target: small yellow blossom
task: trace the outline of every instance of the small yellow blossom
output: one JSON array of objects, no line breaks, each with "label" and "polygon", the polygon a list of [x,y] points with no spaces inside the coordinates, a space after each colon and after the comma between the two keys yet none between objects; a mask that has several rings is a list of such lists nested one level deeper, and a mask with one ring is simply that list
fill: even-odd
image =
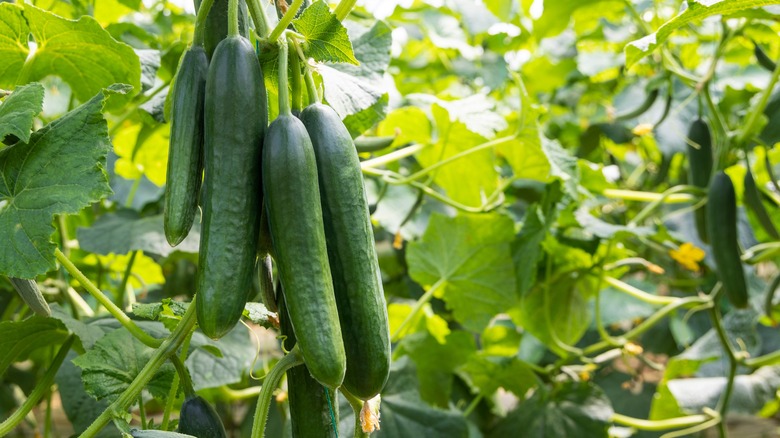
[{"label": "small yellow blossom", "polygon": [[377,397],[364,403],[360,413],[360,420],[362,429],[364,433],[370,434],[370,433],[380,429],[379,412],[379,398]]},{"label": "small yellow blossom", "polygon": [[637,355],[642,353],[643,352],[643,348],[639,345],[629,342],[624,345],[624,351],[631,355]]},{"label": "small yellow blossom", "polygon": [[637,125],[637,126],[633,128],[632,133],[637,136],[644,136],[649,134],[653,131],[654,125],[649,123],[642,123]]},{"label": "small yellow blossom", "polygon": [[590,372],[586,370],[583,370],[578,373],[580,380],[585,382],[591,380],[591,376]]},{"label": "small yellow blossom", "polygon": [[698,271],[700,268],[698,263],[704,259],[705,255],[704,251],[689,242],[681,244],[678,250],[670,250],[669,255],[675,260],[687,269],[691,271]]}]

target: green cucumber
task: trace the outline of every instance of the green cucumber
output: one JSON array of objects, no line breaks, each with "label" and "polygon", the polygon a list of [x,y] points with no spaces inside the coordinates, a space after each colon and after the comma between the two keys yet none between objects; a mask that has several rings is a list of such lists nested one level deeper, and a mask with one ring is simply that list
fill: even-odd
[{"label": "green cucumber", "polygon": [[23,301],[29,306],[32,311],[38,315],[46,317],[51,316],[51,311],[38,286],[36,281],[31,279],[21,279],[13,277],[8,277],[9,280],[14,288],[19,294]]},{"label": "green cucumber", "polygon": [[754,45],[754,53],[759,65],[768,71],[773,72],[776,68],[776,63],[771,59],[769,57],[758,44],[754,41],[752,41]]},{"label": "green cucumber", "polygon": [[[334,392],[330,393],[330,403],[328,403],[328,395],[325,387],[311,377],[306,364],[287,369],[287,387],[292,433],[292,438],[333,438],[338,436],[332,425],[334,417],[338,425],[338,404],[332,401],[337,399]],[[279,315],[281,333],[284,340],[284,350],[289,351],[296,345],[296,338],[286,311],[282,290],[277,293],[280,298],[279,306],[280,310]],[[333,417],[331,417],[331,407],[333,411]]]},{"label": "green cucumber", "polygon": [[179,419],[178,432],[191,435],[200,438],[226,438],[227,434],[220,418],[217,412],[206,400],[199,396],[194,396],[186,399],[182,406]]},{"label": "green cucumber", "polygon": [[[711,134],[707,123],[703,119],[699,118],[691,124],[688,133],[688,143],[687,150],[689,165],[689,181],[691,185],[702,188],[708,187],[713,166],[713,158]],[[709,238],[707,230],[706,219],[707,214],[705,208],[699,208],[694,213],[695,222],[698,235],[703,242],[709,242]]]},{"label": "green cucumber", "polygon": [[317,161],[317,169],[328,254],[347,360],[347,370],[344,381],[345,388],[354,395],[364,400],[368,400],[380,392],[387,380],[389,373],[391,350],[390,346],[388,318],[377,258],[373,233],[359,160],[350,134],[338,115],[331,107],[321,104],[311,104],[301,114],[301,119],[311,137]]},{"label": "green cucumber", "polygon": [[354,139],[354,144],[357,151],[362,153],[375,152],[380,151],[392,146],[397,137],[393,136],[365,137],[361,136]]},{"label": "green cucumber", "polygon": [[284,290],[288,313],[297,338],[300,350],[312,377],[327,387],[334,389],[340,386],[344,377],[346,361],[328,260],[318,184],[316,163],[311,140],[302,122],[288,113],[280,115],[268,128],[263,147],[263,186],[271,236],[279,278]]},{"label": "green cucumber", "polygon": [[278,306],[274,288],[274,282],[272,270],[272,258],[270,254],[265,254],[258,257],[257,263],[258,287],[260,292],[260,296],[263,303],[270,312],[278,312]]},{"label": "green cucumber", "polygon": [[[204,47],[209,60],[211,58],[216,48],[221,41],[227,37],[228,33],[228,6],[229,0],[215,0],[208,14],[206,19],[204,41]],[[239,27],[241,36],[248,37],[248,14],[246,4],[244,1],[239,0],[238,18],[239,22]],[[200,7],[201,0],[196,0],[196,8]]]},{"label": "green cucumber", "polygon": [[761,199],[761,195],[756,184],[749,166],[746,163],[746,173],[744,177],[744,203],[755,215],[761,225],[770,237],[775,240],[780,239],[780,235],[764,205]]},{"label": "green cucumber", "polygon": [[164,228],[167,241],[172,247],[177,245],[189,234],[198,205],[198,198],[202,179],[203,163],[203,122],[206,78],[208,70],[208,61],[203,47],[194,45],[182,56],[173,90],[171,127],[164,208]]},{"label": "green cucumber", "polygon": [[707,206],[707,222],[709,234],[712,238],[711,245],[716,267],[716,273],[732,305],[739,308],[745,308],[748,304],[748,292],[738,244],[736,196],[733,184],[729,176],[721,171],[714,176],[710,185]]},{"label": "green cucumber", "polygon": [[197,313],[199,326],[207,336],[217,339],[233,328],[240,318],[251,290],[258,245],[260,209],[262,204],[261,175],[261,150],[267,119],[267,101],[261,68],[253,47],[247,39],[236,36],[227,38],[219,44],[210,63],[206,85],[204,162],[205,166],[203,209],[197,289]]}]

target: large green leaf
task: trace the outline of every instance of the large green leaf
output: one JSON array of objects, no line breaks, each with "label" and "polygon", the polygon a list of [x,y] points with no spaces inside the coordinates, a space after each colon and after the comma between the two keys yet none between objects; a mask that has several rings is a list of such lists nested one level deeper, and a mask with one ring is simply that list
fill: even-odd
[{"label": "large green leaf", "polygon": [[54,230],[52,220],[55,214],[77,213],[83,208],[111,193],[104,167],[105,158],[110,146],[106,123],[101,113],[106,97],[112,94],[126,92],[128,86],[112,86],[71,112],[31,135],[29,143],[18,143],[0,152],[0,242],[5,242],[0,247],[0,273],[21,278],[32,278],[53,268],[55,245],[49,240]]},{"label": "large green leaf", "polygon": [[[155,350],[144,345],[125,329],[120,328],[110,332],[95,343],[92,349],[72,361],[81,369],[86,391],[97,400],[107,399],[111,403],[126,389],[152,357]],[[167,396],[174,373],[173,365],[166,363],[156,371],[153,378],[146,387],[154,397],[163,399]]]},{"label": "large green leaf", "polygon": [[22,14],[22,8],[12,3],[0,3],[0,60],[0,87],[6,88],[14,85],[18,74],[24,64],[29,52],[27,42],[29,31],[29,27]]},{"label": "large green leaf", "polygon": [[13,93],[4,99],[0,105],[0,142],[8,135],[14,135],[23,142],[29,142],[34,119],[42,110],[44,94],[44,89],[42,85],[38,83],[32,83],[27,85],[16,88]]},{"label": "large green leaf", "polygon": [[[86,392],[81,376],[81,369],[72,363],[73,359],[77,357],[76,353],[71,351],[59,369],[55,379],[60,394],[67,395],[62,397],[62,407],[76,434],[80,434],[104,411],[109,407],[106,400],[95,400]],[[115,438],[119,433],[112,423],[98,433],[97,438]]]},{"label": "large green leaf", "polygon": [[84,16],[77,21],[67,20],[29,4],[25,4],[24,15],[37,45],[36,51],[25,62],[21,71],[15,71],[18,75],[15,79],[17,83],[25,83],[43,78],[53,74],[62,77],[70,86],[76,98],[84,103],[102,89],[116,83],[130,84],[136,91],[140,90],[140,81],[141,71],[139,58],[130,46],[116,41],[92,17]]},{"label": "large green leaf", "polygon": [[301,16],[293,21],[296,30],[306,38],[304,52],[316,61],[323,62],[345,62],[357,65],[359,64],[354,55],[351,43],[347,31],[335,14],[331,12],[327,3],[322,0],[318,0],[305,9]]},{"label": "large green leaf", "polygon": [[529,438],[565,437],[570,438],[591,438],[608,437],[608,429],[613,411],[610,401],[600,388],[588,383],[567,382],[551,390],[542,389],[520,404],[494,427],[488,437],[493,438],[517,436],[518,431],[523,431],[521,436]]},{"label": "large green leaf", "polygon": [[688,0],[688,6],[684,11],[662,25],[657,31],[637,40],[631,42],[625,47],[626,65],[630,67],[643,58],[651,53],[665,42],[674,31],[694,21],[698,21],[713,15],[726,15],[745,10],[771,5],[778,4],[778,0]]},{"label": "large green leaf", "polygon": [[34,316],[23,321],[8,321],[0,322],[0,357],[0,375],[3,375],[10,364],[17,359],[24,359],[31,351],[44,346],[62,344],[68,335],[67,330],[57,319]]},{"label": "large green leaf", "polygon": [[444,282],[436,295],[442,298],[453,311],[454,317],[468,329],[477,332],[482,331],[496,314],[503,312],[516,303],[515,284],[509,245],[514,235],[514,224],[509,217],[498,214],[472,215],[461,215],[451,218],[438,214],[434,214],[421,241],[409,243],[407,255],[410,276],[421,285],[430,286],[439,281]]}]

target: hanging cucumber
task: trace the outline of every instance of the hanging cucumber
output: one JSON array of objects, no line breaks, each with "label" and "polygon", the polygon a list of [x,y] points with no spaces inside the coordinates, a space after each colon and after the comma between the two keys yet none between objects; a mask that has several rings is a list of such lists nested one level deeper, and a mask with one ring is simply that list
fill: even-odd
[{"label": "hanging cucumber", "polygon": [[191,435],[197,438],[226,438],[227,436],[224,426],[217,412],[206,400],[199,396],[187,397],[181,408],[179,420],[178,432],[185,434]]},{"label": "hanging cucumber", "polygon": [[263,187],[272,243],[279,277],[284,290],[287,309],[304,360],[313,378],[333,390],[340,386],[344,377],[346,362],[328,258],[317,177],[317,167],[311,140],[303,123],[291,114],[287,85],[287,44],[281,44],[279,59],[279,99],[280,115],[268,128],[263,147]]},{"label": "hanging cucumber", "polygon": [[8,277],[9,280],[14,288],[19,294],[23,301],[29,306],[32,311],[38,315],[46,317],[51,316],[51,311],[38,286],[36,280],[26,279],[21,279],[13,277]]},{"label": "hanging cucumber", "polygon": [[[291,368],[287,372],[287,383],[289,407],[293,438],[333,438],[338,436],[333,427],[333,423],[338,424],[338,405],[335,390],[326,395],[326,388],[311,377],[306,365]],[[281,333],[284,338],[284,348],[288,351],[292,349],[296,343],[296,338],[287,314],[283,298],[284,294],[281,290],[277,294],[280,298],[279,306],[280,310],[279,314]]]},{"label": "hanging cucumber", "polygon": [[744,203],[755,215],[761,225],[764,229],[772,238],[776,240],[780,239],[780,235],[765,207],[761,199],[761,195],[756,184],[748,163],[746,165],[746,173],[744,177]]},{"label": "hanging cucumber", "polygon": [[203,122],[206,78],[208,70],[208,63],[205,51],[196,37],[196,42],[185,52],[180,63],[173,89],[171,127],[164,208],[164,229],[167,241],[172,246],[178,245],[189,233],[196,213],[203,168]]},{"label": "hanging cucumber", "polygon": [[[702,188],[708,187],[713,166],[713,158],[711,134],[707,123],[703,119],[699,118],[691,124],[688,133],[688,143],[687,150],[689,165],[689,181],[691,185]],[[695,222],[697,231],[700,238],[703,242],[708,243],[709,239],[706,222],[707,213],[705,208],[699,208],[694,213]]]},{"label": "hanging cucumber", "polygon": [[317,170],[328,254],[347,360],[347,369],[344,385],[349,392],[365,401],[380,393],[388,377],[390,362],[390,346],[388,318],[376,253],[374,239],[357,151],[350,135],[337,113],[329,106],[316,103],[305,108],[301,115],[301,119],[311,137],[317,162]]},{"label": "hanging cucumber", "polygon": [[729,176],[721,171],[714,176],[710,184],[709,189],[707,208],[707,222],[709,234],[712,238],[711,245],[716,267],[715,271],[732,305],[739,308],[745,308],[748,304],[748,292],[738,244],[736,198],[733,184]]},{"label": "hanging cucumber", "polygon": [[217,339],[233,328],[240,318],[251,290],[258,244],[260,209],[262,204],[261,171],[260,159],[264,133],[267,122],[267,100],[261,68],[253,47],[247,39],[238,35],[237,20],[233,18],[230,35],[217,46],[210,64],[206,83],[204,160],[205,166],[203,213],[197,286],[197,313],[199,326],[207,336]]}]

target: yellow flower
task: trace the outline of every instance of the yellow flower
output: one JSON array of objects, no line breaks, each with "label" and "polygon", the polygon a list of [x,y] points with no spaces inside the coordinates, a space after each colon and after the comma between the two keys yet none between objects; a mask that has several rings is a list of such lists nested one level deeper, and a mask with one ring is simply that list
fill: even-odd
[{"label": "yellow flower", "polygon": [[649,123],[642,123],[637,125],[637,126],[633,128],[632,133],[637,136],[643,136],[649,134],[653,131],[654,125]]},{"label": "yellow flower", "polygon": [[700,267],[698,263],[704,259],[705,254],[703,250],[697,247],[690,242],[686,242],[680,246],[678,250],[670,250],[669,255],[675,260],[687,269],[691,271],[698,271]]}]

